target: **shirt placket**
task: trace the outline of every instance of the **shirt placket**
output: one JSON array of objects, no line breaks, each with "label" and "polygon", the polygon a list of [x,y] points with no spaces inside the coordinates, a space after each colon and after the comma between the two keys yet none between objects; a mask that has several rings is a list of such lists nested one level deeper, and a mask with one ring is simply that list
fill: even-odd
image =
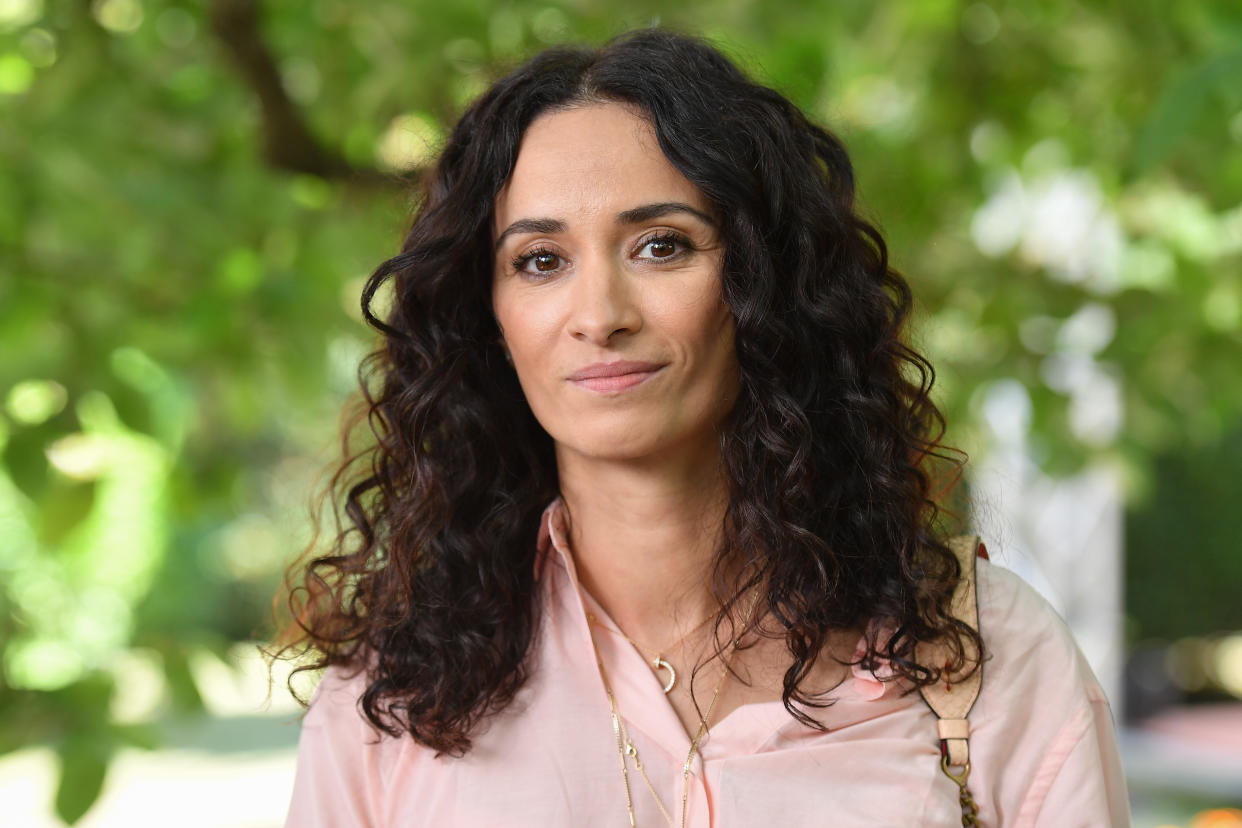
[{"label": "shirt placket", "polygon": [[[715,811],[714,782],[708,775],[702,754],[697,751],[691,763],[689,776],[683,779],[683,769],[691,744],[679,717],[664,693],[660,680],[650,669],[643,656],[630,644],[613,633],[596,629],[595,640],[609,676],[620,714],[650,779],[675,826],[680,826],[684,791],[686,808],[686,827],[711,828]],[[616,629],[614,622],[592,596],[579,586],[571,554],[567,554],[559,526],[549,525],[550,542],[561,566],[556,568],[563,613],[570,619],[565,633],[576,627],[578,641],[573,649],[581,650],[583,659],[594,660],[587,613],[594,614],[600,622]],[[626,760],[629,770],[629,785],[637,814],[655,813],[655,826],[663,825],[663,818],[655,806],[646,783],[631,758]],[[600,677],[600,690],[603,714],[608,714],[607,699]],[[650,820],[638,816],[637,823],[645,828]],[[713,737],[709,729],[703,744]],[[659,750],[664,756],[656,757],[652,751]]]},{"label": "shirt placket", "polygon": [[[688,793],[686,801],[686,828],[712,828],[714,821],[713,817],[715,812],[714,781],[701,756],[696,755],[691,765],[691,770],[686,782]],[[678,803],[678,813],[675,817],[679,826],[681,803],[679,799]],[[682,786],[678,786],[679,794]]]}]

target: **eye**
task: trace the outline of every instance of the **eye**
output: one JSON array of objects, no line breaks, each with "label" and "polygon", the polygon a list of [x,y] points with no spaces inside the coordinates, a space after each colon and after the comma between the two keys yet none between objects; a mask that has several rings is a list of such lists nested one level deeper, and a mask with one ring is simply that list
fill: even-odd
[{"label": "eye", "polygon": [[546,272],[554,269],[559,262],[559,258],[556,254],[550,253],[539,253],[532,256],[531,259],[534,263],[536,270]]},{"label": "eye", "polygon": [[664,233],[647,239],[641,243],[640,251],[649,251],[649,255],[640,258],[661,259],[669,259],[679,257],[690,245],[689,240],[680,234],[672,233]]},{"label": "eye", "polygon": [[[552,273],[560,266],[562,261],[559,255],[545,248],[539,248],[518,256],[512,261],[512,266],[517,272],[538,273]],[[533,264],[533,271],[529,266]]]}]

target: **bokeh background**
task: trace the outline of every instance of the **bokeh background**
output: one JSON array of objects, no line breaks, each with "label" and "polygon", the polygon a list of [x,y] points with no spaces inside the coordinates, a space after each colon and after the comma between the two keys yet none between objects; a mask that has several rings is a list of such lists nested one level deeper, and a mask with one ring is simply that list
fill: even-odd
[{"label": "bokeh background", "polygon": [[256,645],[272,632],[271,605],[283,569],[311,538],[307,501],[337,452],[340,415],[372,339],[357,306],[366,274],[396,251],[412,205],[408,183],[435,153],[446,127],[488,80],[548,43],[601,41],[627,28],[657,23],[710,36],[758,78],[778,88],[843,137],[857,164],[861,200],[919,297],[916,339],[938,367],[938,398],[950,416],[949,441],[971,453],[966,501],[995,558],[1035,584],[1069,621],[1114,702],[1138,826],[1242,826],[1242,545],[1237,530],[1242,482],[1242,8],[1235,0],[914,0],[900,3],[707,0],[703,2],[338,0],[0,0],[0,799],[4,825],[152,825],[271,826],[281,823],[292,780],[298,713],[279,683],[270,697]]}]

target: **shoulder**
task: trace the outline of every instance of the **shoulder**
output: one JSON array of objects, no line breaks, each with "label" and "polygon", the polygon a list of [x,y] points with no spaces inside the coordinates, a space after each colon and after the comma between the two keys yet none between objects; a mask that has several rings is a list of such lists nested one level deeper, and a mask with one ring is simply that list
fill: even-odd
[{"label": "shoulder", "polygon": [[1061,715],[1104,699],[1100,685],[1067,624],[1047,600],[1015,573],[985,559],[978,559],[976,568],[979,630],[984,642],[983,684],[978,704],[980,714],[996,713],[988,707],[1028,709],[1033,714]]},{"label": "shoulder", "polygon": [[330,726],[340,726],[356,718],[360,722],[365,719],[361,711],[360,701],[369,684],[365,670],[334,665],[325,669],[311,697],[302,727],[320,728]]},{"label": "shoulder", "polygon": [[374,825],[383,823],[383,792],[410,739],[392,737],[375,727],[362,711],[361,700],[370,683],[365,670],[335,666],[326,669],[309,702],[309,708],[302,721],[293,795],[286,826]]},{"label": "shoulder", "polygon": [[1067,624],[1045,598],[1013,572],[981,558],[977,563],[979,628],[986,650],[979,698],[970,714],[972,764],[987,789],[979,792],[1003,824],[1030,826],[1056,825],[1070,813],[1093,814],[1091,824],[1120,825],[1127,819],[1124,778],[1121,771],[1110,704]]},{"label": "shoulder", "polygon": [[1095,697],[1100,685],[1087,663],[1069,627],[1049,602],[1017,574],[985,559],[978,559],[976,569],[979,628],[988,653],[985,663],[985,685],[991,680],[992,687],[1003,686],[1014,692],[1050,692],[1056,690],[1082,696],[1084,700]]},{"label": "shoulder", "polygon": [[[372,680],[366,669],[333,665],[325,669],[313,694],[302,722],[303,734],[319,732],[316,738],[330,742],[338,749],[356,753],[365,753],[376,757],[385,756],[409,740],[391,736],[378,728],[365,714],[362,702]],[[383,761],[373,760],[377,769],[385,765]]]},{"label": "shoulder", "polygon": [[336,666],[331,666],[324,671],[310,699],[308,709],[302,721],[302,742],[312,740],[318,743],[331,745],[334,751],[358,755],[367,754],[378,755],[392,739],[373,724],[363,711],[362,700],[370,684],[370,679],[364,669]]}]

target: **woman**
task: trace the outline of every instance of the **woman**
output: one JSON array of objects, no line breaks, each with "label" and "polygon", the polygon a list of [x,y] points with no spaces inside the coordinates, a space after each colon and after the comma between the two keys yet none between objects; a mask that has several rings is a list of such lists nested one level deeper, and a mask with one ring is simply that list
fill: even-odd
[{"label": "woman", "polygon": [[[541,54],[484,92],[453,128],[400,254],[377,269],[363,293],[364,309],[390,278],[394,302],[384,321],[365,311],[386,341],[368,362],[380,385],[363,391],[376,443],[344,499],[350,522],[332,553],[309,562],[296,602],[297,642],[325,672],[304,720],[290,826],[324,825],[921,825],[1015,825],[1126,825],[1128,816],[1108,702],[1056,613],[1011,573],[977,563],[977,625],[956,618],[949,603],[964,573],[941,531],[932,464],[956,466],[938,442],[944,427],[929,396],[932,368],[901,340],[912,298],[876,231],[853,212],[853,172],[842,145],[775,92],[748,80],[714,48],[694,39],[650,29],[618,38],[598,51],[557,49]],[[915,691],[977,679],[982,650],[985,680],[969,717],[968,797],[941,764],[936,716]]]}]

